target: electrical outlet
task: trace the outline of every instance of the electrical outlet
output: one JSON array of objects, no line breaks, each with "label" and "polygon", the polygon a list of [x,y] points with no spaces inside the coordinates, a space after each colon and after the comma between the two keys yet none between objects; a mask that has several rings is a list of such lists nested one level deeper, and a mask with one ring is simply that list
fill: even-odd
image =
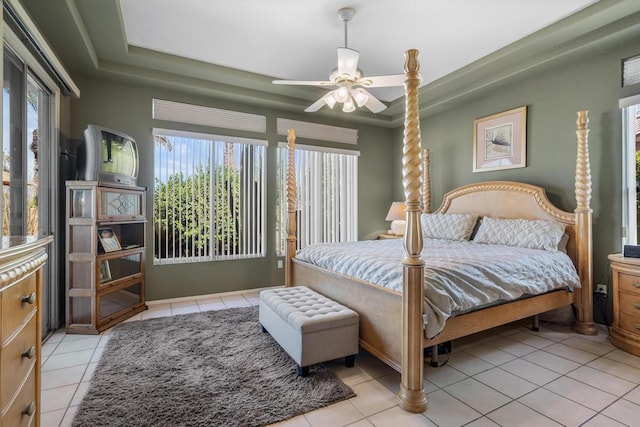
[{"label": "electrical outlet", "polygon": [[278,260],[277,263],[277,267],[278,269],[282,269],[283,267],[283,260]]},{"label": "electrical outlet", "polygon": [[595,293],[598,294],[600,294],[606,296],[607,294],[607,286],[604,284],[597,284],[596,287]]}]

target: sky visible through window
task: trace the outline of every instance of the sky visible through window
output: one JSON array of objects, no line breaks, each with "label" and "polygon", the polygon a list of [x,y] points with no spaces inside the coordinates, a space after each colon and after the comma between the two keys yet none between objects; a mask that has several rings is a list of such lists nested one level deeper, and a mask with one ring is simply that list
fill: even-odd
[{"label": "sky visible through window", "polygon": [[[170,143],[170,147],[165,146],[156,139],[154,150],[154,157],[156,160],[154,166],[154,176],[162,183],[166,183],[170,175],[180,172],[186,177],[192,174],[199,167],[203,168],[210,164],[212,155],[215,162],[215,166],[222,166],[225,160],[225,145],[224,141],[187,138],[183,137],[167,136],[166,140]],[[236,150],[228,150],[226,154],[233,153],[231,164],[240,164],[242,153],[241,148]]]}]

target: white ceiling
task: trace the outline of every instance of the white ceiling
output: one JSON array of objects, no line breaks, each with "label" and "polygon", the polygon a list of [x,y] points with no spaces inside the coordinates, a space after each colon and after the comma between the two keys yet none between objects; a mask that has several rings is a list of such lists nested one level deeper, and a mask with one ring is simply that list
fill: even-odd
[{"label": "white ceiling", "polygon": [[[421,70],[425,85],[584,8],[598,0],[355,0],[348,2],[337,0],[310,1],[306,0],[244,0],[222,1],[200,0],[156,0],[150,1],[120,0],[128,43],[131,45],[282,79],[307,80],[325,80],[337,61],[337,48],[344,45],[343,23],[337,18],[337,9],[351,7],[357,11],[349,26],[349,47],[360,52],[360,67],[366,76],[403,73],[404,51],[416,47],[420,52]],[[403,88],[380,88],[370,90],[383,101],[391,101],[403,95]]]}]

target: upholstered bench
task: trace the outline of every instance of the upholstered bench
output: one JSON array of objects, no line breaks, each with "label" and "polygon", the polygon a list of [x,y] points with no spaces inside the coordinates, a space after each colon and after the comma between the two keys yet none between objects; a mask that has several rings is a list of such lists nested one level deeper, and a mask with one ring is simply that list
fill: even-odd
[{"label": "upholstered bench", "polygon": [[352,310],[331,300],[304,286],[265,290],[260,293],[259,306],[259,320],[264,331],[269,333],[294,360],[298,365],[298,375],[307,377],[310,365],[344,357],[346,366],[350,367],[354,366],[355,356],[358,352],[358,314]]}]

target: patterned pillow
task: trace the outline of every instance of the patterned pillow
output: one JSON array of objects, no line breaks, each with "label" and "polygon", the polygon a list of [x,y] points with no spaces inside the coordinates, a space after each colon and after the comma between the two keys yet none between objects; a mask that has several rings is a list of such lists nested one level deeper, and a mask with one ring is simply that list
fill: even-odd
[{"label": "patterned pillow", "polygon": [[461,241],[469,239],[476,223],[478,215],[472,214],[445,214],[435,213],[433,214],[421,214],[421,221],[423,232],[423,237],[428,238],[452,240]]},{"label": "patterned pillow", "polygon": [[473,241],[479,243],[495,244],[521,247],[537,249],[543,249],[556,252],[565,230],[565,225],[556,221],[548,220],[504,219],[484,217],[481,221]]}]

